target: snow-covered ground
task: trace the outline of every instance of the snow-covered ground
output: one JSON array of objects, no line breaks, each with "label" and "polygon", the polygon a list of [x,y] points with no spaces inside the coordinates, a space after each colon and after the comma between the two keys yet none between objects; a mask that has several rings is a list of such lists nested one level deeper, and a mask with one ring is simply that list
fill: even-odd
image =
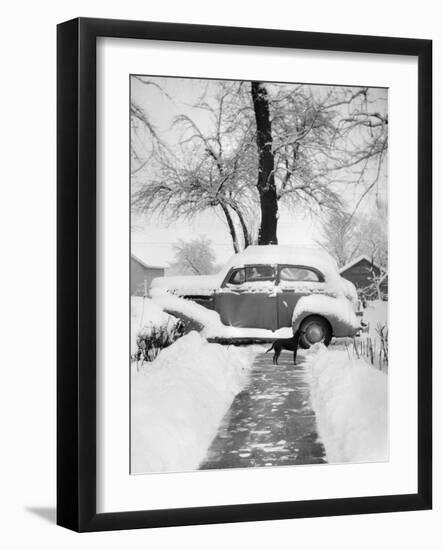
[{"label": "snow-covered ground", "polygon": [[[152,326],[174,326],[178,319],[164,312],[180,312],[200,326],[200,333],[193,331],[162,351],[154,362],[142,365],[132,364],[131,406],[132,446],[131,464],[133,473],[188,471],[197,469],[216,433],[222,419],[237,393],[246,385],[254,356],[265,349],[258,346],[241,348],[208,343],[206,337],[287,337],[292,333],[290,328],[274,332],[258,329],[239,329],[222,325],[218,314],[194,302],[177,297],[158,289],[153,294],[153,299],[132,297],[132,314],[131,345],[135,347],[137,334],[149,331]],[[309,383],[313,408],[316,414],[319,436],[326,449],[327,461],[333,463],[379,461],[388,460],[387,437],[387,374],[371,367],[366,360],[356,358],[351,350],[329,350],[320,344],[306,352],[307,362],[306,374]],[[387,302],[369,302],[364,317],[369,323],[369,334],[374,336],[377,323],[386,324]]]},{"label": "snow-covered ground", "polygon": [[250,346],[246,348],[228,347],[209,343],[194,330],[162,351],[153,363],[146,363],[138,371],[136,363],[132,363],[131,382],[131,473],[143,473],[189,471],[197,469],[218,429],[220,423],[236,394],[246,385],[253,360],[262,347]]},{"label": "snow-covered ground", "polygon": [[328,462],[333,463],[387,461],[388,457],[388,379],[385,373],[375,369],[363,359],[357,359],[346,351],[329,351],[321,344],[316,344],[306,353],[307,361],[306,376],[310,386],[312,407],[316,415],[319,438],[324,445]]}]

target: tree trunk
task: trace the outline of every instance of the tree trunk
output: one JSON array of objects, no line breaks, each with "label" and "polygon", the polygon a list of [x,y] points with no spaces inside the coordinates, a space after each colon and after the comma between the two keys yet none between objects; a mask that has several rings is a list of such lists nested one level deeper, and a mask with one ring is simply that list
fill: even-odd
[{"label": "tree trunk", "polygon": [[228,208],[222,201],[219,201],[219,204],[222,209],[226,219],[232,240],[235,253],[241,252],[240,251],[237,235],[236,233],[235,226]]},{"label": "tree trunk", "polygon": [[242,229],[244,244],[244,248],[245,248],[251,244],[251,241],[248,229],[243,215],[239,207],[235,204],[231,203],[231,207],[237,215],[239,219]]},{"label": "tree trunk", "polygon": [[259,167],[257,187],[259,193],[261,210],[261,222],[258,237],[258,245],[277,244],[277,220],[278,206],[276,189],[274,175],[274,155],[272,149],[272,137],[270,116],[269,109],[269,101],[267,91],[263,84],[259,82],[251,82],[251,91],[256,121],[257,131],[256,135],[259,158]]}]

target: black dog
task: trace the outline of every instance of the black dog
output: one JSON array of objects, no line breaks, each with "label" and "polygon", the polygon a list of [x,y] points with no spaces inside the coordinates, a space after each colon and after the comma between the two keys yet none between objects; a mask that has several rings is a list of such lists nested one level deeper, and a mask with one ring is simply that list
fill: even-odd
[{"label": "black dog", "polygon": [[283,339],[279,339],[275,340],[271,346],[266,352],[266,353],[274,349],[273,364],[278,365],[278,359],[283,349],[293,351],[293,362],[295,366],[300,337],[300,330],[297,330],[292,338]]}]

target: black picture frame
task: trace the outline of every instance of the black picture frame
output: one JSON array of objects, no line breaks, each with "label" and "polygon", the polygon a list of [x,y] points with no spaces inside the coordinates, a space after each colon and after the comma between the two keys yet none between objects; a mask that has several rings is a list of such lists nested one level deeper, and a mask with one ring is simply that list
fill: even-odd
[{"label": "black picture frame", "polygon": [[[432,184],[432,42],[428,40],[273,30],[117,20],[78,18],[58,25],[57,166],[58,193],[57,292],[57,343],[57,524],[78,531],[91,531],[296,518],[430,509],[432,505],[432,234]],[[418,489],[416,494],[234,505],[158,510],[125,511],[116,513],[96,513],[96,251],[96,41],[97,37],[106,37],[287,48],[415,56],[418,60],[418,406]]]}]

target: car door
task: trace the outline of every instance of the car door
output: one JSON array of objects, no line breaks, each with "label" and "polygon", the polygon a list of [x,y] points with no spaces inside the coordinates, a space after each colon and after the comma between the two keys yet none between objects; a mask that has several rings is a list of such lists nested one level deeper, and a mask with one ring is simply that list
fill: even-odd
[{"label": "car door", "polygon": [[231,270],[222,285],[221,289],[215,296],[215,310],[220,314],[221,320],[225,325],[246,328],[256,328],[276,330],[277,326],[277,298],[275,285],[276,281],[276,266],[255,264]]},{"label": "car door", "polygon": [[277,316],[277,320],[278,328],[291,326],[293,310],[299,299],[304,296],[314,293],[324,293],[325,281],[323,274],[317,270],[311,267],[300,265],[278,265]]}]

